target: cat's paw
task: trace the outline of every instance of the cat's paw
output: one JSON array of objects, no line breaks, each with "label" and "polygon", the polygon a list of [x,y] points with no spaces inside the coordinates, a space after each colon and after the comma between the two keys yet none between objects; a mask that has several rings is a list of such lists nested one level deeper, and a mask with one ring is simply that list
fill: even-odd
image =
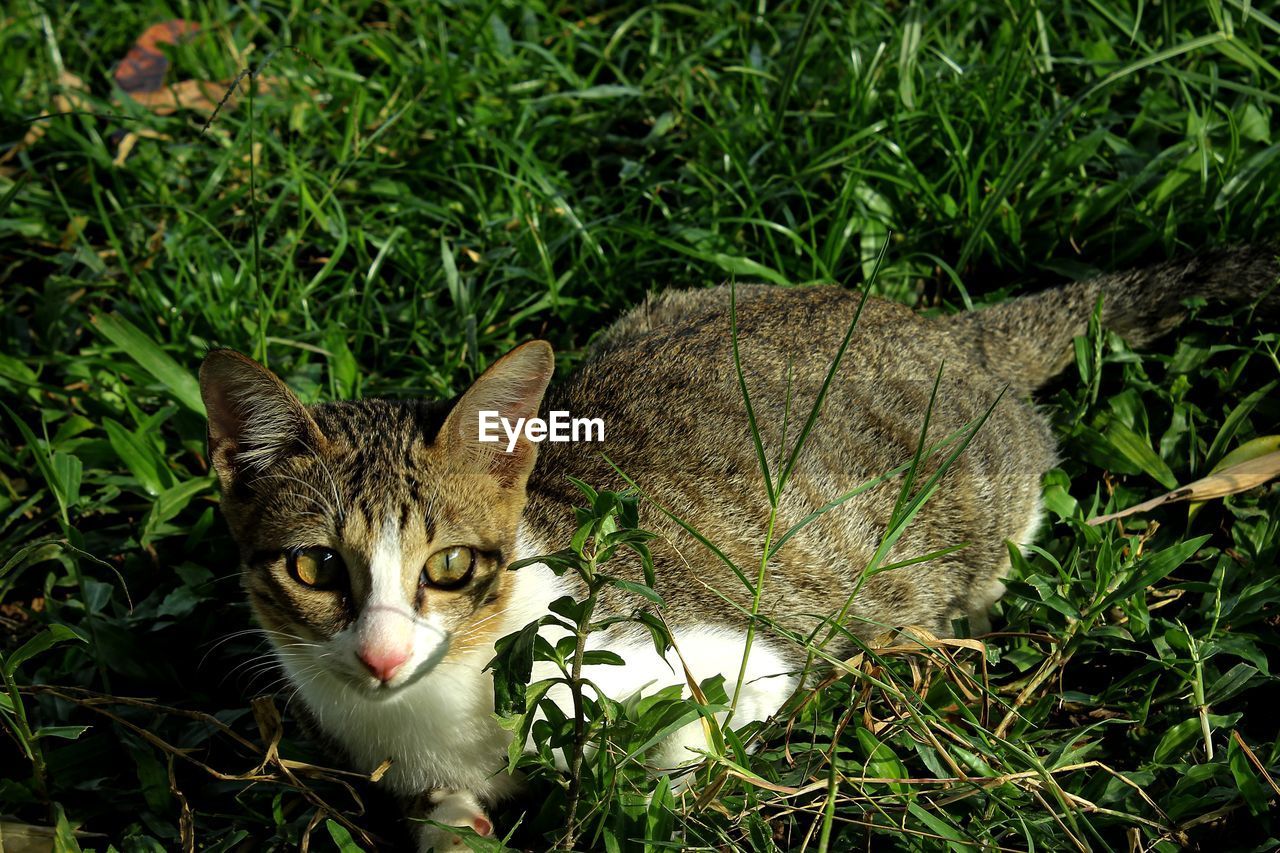
[{"label": "cat's paw", "polygon": [[494,829],[484,807],[475,795],[467,791],[436,791],[429,795],[429,801],[433,806],[426,816],[428,820],[444,825],[438,826],[423,823],[418,830],[418,850],[422,853],[466,850],[466,844],[461,836],[446,827],[468,828],[484,838],[493,835]]}]

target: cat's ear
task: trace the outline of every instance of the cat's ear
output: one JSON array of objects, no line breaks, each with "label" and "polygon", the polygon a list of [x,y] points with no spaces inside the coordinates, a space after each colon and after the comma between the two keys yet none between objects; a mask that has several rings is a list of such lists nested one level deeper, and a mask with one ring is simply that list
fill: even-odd
[{"label": "cat's ear", "polygon": [[496,425],[489,430],[489,435],[498,437],[498,441],[480,441],[481,412],[493,424],[501,424],[501,418],[514,427],[521,420],[536,417],[545,391],[554,371],[554,353],[548,342],[537,340],[521,345],[500,358],[483,373],[460,399],[448,416],[441,430],[441,440],[446,452],[464,457],[508,486],[523,485],[536,460],[536,445],[525,438],[522,429],[513,449],[508,452],[508,438],[503,427]]},{"label": "cat's ear", "polygon": [[225,489],[246,473],[261,472],[292,453],[320,451],[326,440],[299,399],[274,373],[249,358],[229,349],[215,349],[205,357],[199,372],[201,392],[207,413],[210,461]]}]

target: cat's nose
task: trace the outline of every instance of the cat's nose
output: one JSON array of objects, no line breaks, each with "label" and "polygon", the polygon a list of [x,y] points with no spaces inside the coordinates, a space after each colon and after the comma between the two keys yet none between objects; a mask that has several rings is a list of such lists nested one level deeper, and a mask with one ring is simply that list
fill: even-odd
[{"label": "cat's nose", "polygon": [[411,656],[411,650],[406,647],[394,647],[373,646],[360,649],[357,655],[368,671],[381,681],[385,683],[391,680]]}]

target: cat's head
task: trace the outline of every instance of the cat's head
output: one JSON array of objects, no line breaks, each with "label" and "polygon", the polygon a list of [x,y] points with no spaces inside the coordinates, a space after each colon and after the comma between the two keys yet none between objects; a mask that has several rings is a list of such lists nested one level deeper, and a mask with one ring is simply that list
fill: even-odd
[{"label": "cat's head", "polygon": [[203,361],[199,379],[209,421],[209,454],[222,486],[222,507],[242,556],[245,586],[256,617],[296,682],[312,677],[337,680],[377,697],[392,695],[444,662],[492,645],[512,584],[506,566],[513,558],[527,479],[535,461],[536,446],[522,437],[509,453],[505,444],[479,441],[479,412],[495,411],[512,422],[535,416],[555,365],[550,345],[537,340],[517,348],[493,364],[456,403],[372,400],[305,405],[267,368],[232,350],[214,350]]}]

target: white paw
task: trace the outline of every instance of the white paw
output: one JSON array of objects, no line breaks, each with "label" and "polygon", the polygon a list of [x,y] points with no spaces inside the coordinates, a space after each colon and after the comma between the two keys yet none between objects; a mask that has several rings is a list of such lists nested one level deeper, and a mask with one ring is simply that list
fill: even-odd
[{"label": "white paw", "polygon": [[445,826],[421,824],[418,833],[418,846],[420,853],[465,850],[467,846],[462,837],[445,827],[468,828],[484,838],[493,835],[493,826],[484,808],[474,794],[466,791],[438,791],[431,794],[429,799],[434,806],[426,816],[428,820],[436,822]]}]

